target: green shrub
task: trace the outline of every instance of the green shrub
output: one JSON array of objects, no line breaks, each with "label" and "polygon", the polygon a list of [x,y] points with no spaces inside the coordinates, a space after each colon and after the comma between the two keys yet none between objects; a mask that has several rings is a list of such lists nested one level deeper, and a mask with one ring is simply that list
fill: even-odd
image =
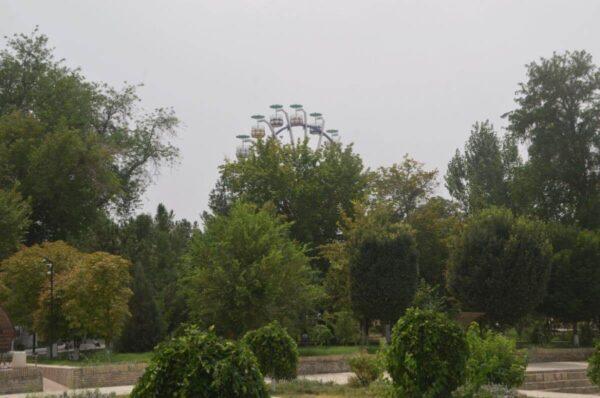
[{"label": "green shrub", "polygon": [[213,330],[202,332],[195,327],[187,327],[181,335],[158,345],[146,370],[130,395],[131,398],[190,397],[268,397],[267,390],[256,359],[249,349],[244,345],[217,337]]},{"label": "green shrub", "polygon": [[261,372],[266,376],[269,376],[276,380],[292,379],[296,377],[299,356],[296,342],[290,336],[284,328],[276,321],[275,321],[263,327],[249,332],[243,337],[242,342],[247,345],[257,358]]},{"label": "green shrub", "polygon": [[595,349],[593,353],[588,360],[589,364],[587,374],[588,378],[596,385],[600,386],[600,343],[596,343]]},{"label": "green shrub", "polygon": [[352,345],[357,343],[360,338],[360,329],[359,324],[354,317],[352,311],[340,311],[333,314],[333,325],[334,335],[337,342],[342,345]]},{"label": "green shrub", "polygon": [[326,346],[330,344],[334,337],[330,329],[326,325],[318,324],[311,328],[308,333],[310,342],[314,345],[321,346]]},{"label": "green shrub", "polygon": [[349,358],[348,362],[351,370],[355,375],[350,381],[350,385],[361,386],[367,386],[382,376],[384,370],[381,362],[376,355],[367,354],[365,351]]},{"label": "green shrub", "polygon": [[516,387],[521,385],[524,381],[527,362],[525,354],[521,353],[517,350],[515,341],[500,334],[492,331],[481,332],[479,326],[474,322],[469,328],[467,334],[467,341],[469,349],[469,357],[467,361],[467,383],[477,387],[484,385],[491,384],[503,385],[509,387]]},{"label": "green shrub", "polygon": [[544,346],[550,343],[552,339],[553,335],[552,329],[549,323],[544,319],[537,319],[532,322],[527,331],[527,338],[529,342],[535,345],[539,345]]},{"label": "green shrub", "polygon": [[392,341],[387,357],[387,368],[396,388],[398,395],[410,397],[445,398],[449,397],[454,390],[464,382],[468,348],[464,332],[458,325],[442,313],[414,308],[410,308],[393,328]]},{"label": "green shrub", "polygon": [[589,347],[593,346],[596,334],[590,322],[585,322],[581,324],[580,329],[580,345],[584,347]]}]

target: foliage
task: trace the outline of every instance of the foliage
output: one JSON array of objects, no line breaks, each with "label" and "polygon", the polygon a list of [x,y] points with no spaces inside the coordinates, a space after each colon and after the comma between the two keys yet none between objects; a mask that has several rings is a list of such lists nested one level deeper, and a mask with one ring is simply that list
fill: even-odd
[{"label": "foliage", "polygon": [[352,308],[355,314],[363,319],[378,319],[384,322],[393,323],[401,316],[405,309],[412,301],[417,283],[417,256],[414,238],[412,232],[409,227],[403,224],[390,224],[376,209],[373,213],[367,214],[365,218],[374,220],[359,220],[355,222],[356,229],[347,244],[350,251],[350,288]]},{"label": "foliage", "polygon": [[163,162],[172,162],[177,158],[178,150],[168,141],[175,133],[178,121],[171,110],[159,108],[147,114],[138,108],[140,100],[136,93],[137,86],[126,86],[121,90],[87,80],[78,69],[71,69],[61,60],[56,60],[46,37],[36,30],[29,35],[21,34],[6,38],[6,47],[0,51],[0,189],[15,189],[30,202],[32,209],[28,243],[39,243],[45,240],[71,239],[79,236],[102,215],[111,209],[126,213],[136,204],[152,179],[152,171]]},{"label": "foliage", "polygon": [[348,363],[352,372],[354,373],[354,379],[349,383],[361,386],[367,386],[383,376],[384,369],[383,365],[376,355],[371,355],[363,352],[349,358]]},{"label": "foliage", "polygon": [[211,330],[204,333],[193,327],[188,327],[183,334],[157,346],[151,362],[131,394],[132,398],[168,397],[269,397],[255,356],[242,344],[221,339]]},{"label": "foliage", "polygon": [[241,341],[248,346],[257,358],[260,370],[264,376],[268,376],[276,380],[283,380],[296,378],[299,356],[296,342],[290,336],[287,332],[278,322],[275,321],[256,330],[247,332]]},{"label": "foliage", "polygon": [[424,204],[415,209],[408,217],[406,221],[413,228],[418,252],[419,276],[431,285],[445,285],[446,266],[448,259],[451,239],[458,231],[461,223],[459,213],[456,204],[440,197],[435,197],[430,199]]},{"label": "foliage", "polygon": [[[4,288],[0,292],[0,304],[8,313],[14,324],[34,330],[34,314],[40,313],[40,297],[44,292],[48,294],[50,289],[50,280],[48,272],[49,263],[53,265],[53,271],[56,278],[65,273],[78,264],[81,255],[77,250],[63,242],[50,242],[23,248],[13,255],[0,263],[0,280]],[[44,333],[38,329],[37,333]]]},{"label": "foliage", "polygon": [[276,319],[288,328],[297,324],[299,319],[309,311],[320,292],[312,283],[312,274],[303,247],[289,238],[290,225],[282,222],[266,209],[258,209],[252,205],[239,203],[232,207],[227,215],[219,215],[206,221],[205,230],[192,239],[189,256],[189,273],[185,280],[191,316],[207,325],[214,325],[218,333],[231,337],[239,336],[248,331],[262,326]]},{"label": "foliage", "polygon": [[272,396],[283,397],[306,397],[310,396],[337,397],[358,397],[362,398],[366,397],[389,398],[393,398],[393,391],[390,383],[386,380],[378,380],[374,382],[368,387],[357,387],[329,382],[322,382],[303,379],[296,379],[296,380],[274,383],[269,386],[269,390]]},{"label": "foliage", "polygon": [[220,178],[211,195],[209,206],[215,215],[227,213],[235,201],[241,200],[261,206],[269,202],[274,206],[277,213],[284,216],[286,221],[293,222],[290,227],[291,237],[307,245],[311,255],[316,255],[318,247],[336,240],[338,233],[338,224],[343,213],[352,214],[353,210],[352,201],[363,199],[367,185],[367,177],[363,170],[362,160],[353,151],[352,146],[343,147],[339,144],[328,144],[316,151],[310,148],[307,141],[298,141],[295,146],[282,144],[278,139],[259,140],[252,146],[249,156],[225,162],[220,168]]},{"label": "foliage", "polygon": [[462,154],[458,149],[449,163],[447,172],[445,176],[446,186],[450,194],[460,205],[465,212],[470,213],[476,212],[490,206],[511,206],[511,184],[515,168],[520,165],[520,161],[517,148],[514,140],[508,137],[502,142],[489,121],[474,123],[469,138]]},{"label": "foliage", "polygon": [[118,342],[118,347],[119,351],[132,352],[143,352],[151,350],[159,342],[162,335],[163,326],[157,304],[153,296],[153,292],[145,276],[143,268],[139,263],[134,266],[132,285],[132,294],[129,304],[129,310],[131,315],[128,319]]},{"label": "foliage", "polygon": [[516,346],[516,342],[493,331],[481,331],[477,323],[472,323],[467,332],[467,341],[469,349],[469,356],[466,369],[467,381],[468,384],[478,387],[488,384],[496,384],[511,387],[519,387],[524,381],[527,362],[525,354],[517,351]]},{"label": "foliage", "polygon": [[403,220],[421,205],[427,201],[434,191],[437,185],[437,170],[429,171],[424,170],[423,164],[405,155],[401,164],[393,164],[390,168],[381,167],[374,173],[370,182],[373,199],[376,203],[386,203],[392,210],[392,214],[395,221]]},{"label": "foliage", "polygon": [[447,313],[450,316],[458,315],[459,309],[457,305],[451,298],[444,296],[440,290],[439,286],[431,286],[422,279],[416,290],[412,303],[412,307],[421,309]]},{"label": "foliage", "polygon": [[351,311],[340,311],[332,314],[332,321],[331,323],[336,342],[342,345],[355,344],[359,341],[360,333],[359,325]]},{"label": "foliage", "polygon": [[17,250],[18,246],[23,240],[29,226],[30,222],[29,218],[30,210],[29,206],[26,202],[22,200],[21,195],[15,190],[5,191],[0,188],[0,231],[3,231],[0,235],[0,260],[4,259]]},{"label": "foliage", "polygon": [[531,312],[543,299],[550,271],[551,247],[546,238],[544,228],[541,223],[521,217],[515,218],[510,211],[502,208],[491,208],[471,217],[462,232],[458,237],[452,251],[448,275],[448,285],[451,292],[461,303],[465,310],[484,311],[488,320],[503,327],[516,324],[521,318]]},{"label": "foliage", "polygon": [[597,343],[594,351],[588,360],[588,368],[587,375],[590,380],[596,385],[600,386],[600,343]]},{"label": "foliage", "polygon": [[526,209],[546,220],[553,220],[590,229],[600,226],[600,110],[600,69],[593,64],[591,55],[583,51],[566,52],[528,64],[527,68],[527,81],[519,85],[516,98],[517,108],[508,114],[509,129],[513,137],[527,144],[528,160],[520,176],[519,188],[526,204]]},{"label": "foliage", "polygon": [[552,260],[552,267],[548,287],[548,292],[540,308],[546,315],[571,323],[595,319],[600,315],[597,304],[600,300],[600,270],[597,266],[600,262],[600,232],[580,231],[573,227],[558,225],[553,225],[549,228],[551,240],[555,250]]},{"label": "foliage", "polygon": [[334,338],[334,336],[329,327],[325,325],[321,324],[317,324],[309,329],[308,333],[311,344],[318,346],[326,346],[330,344]]},{"label": "foliage", "polygon": [[465,379],[465,371],[468,354],[468,347],[464,333],[459,326],[452,321],[445,315],[434,311],[411,308],[406,313],[393,328],[392,342],[388,354],[387,363],[388,371],[400,396],[441,398],[450,396],[451,392],[463,383]]},{"label": "foliage", "polygon": [[115,338],[119,336],[124,326],[126,318],[129,314],[128,303],[132,293],[129,287],[130,283],[130,275],[129,270],[131,263],[121,257],[102,252],[97,252],[83,256],[78,265],[59,277],[60,291],[63,300],[62,311],[71,331],[78,331],[80,336],[96,336],[105,339],[107,346],[110,347]]}]

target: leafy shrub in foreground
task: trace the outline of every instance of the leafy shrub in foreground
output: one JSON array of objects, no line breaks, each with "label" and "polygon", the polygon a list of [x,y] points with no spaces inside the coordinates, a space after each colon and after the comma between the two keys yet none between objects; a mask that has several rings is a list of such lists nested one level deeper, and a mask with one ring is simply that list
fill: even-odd
[{"label": "leafy shrub in foreground", "polygon": [[299,356],[296,342],[290,336],[284,328],[276,321],[275,321],[263,327],[249,332],[243,337],[242,342],[247,345],[257,358],[261,372],[265,375],[277,380],[288,379],[292,379],[296,377]]},{"label": "leafy shrub in foreground", "polygon": [[356,375],[350,380],[350,384],[358,386],[367,386],[382,376],[384,370],[380,360],[377,356],[368,354],[365,351],[349,358],[348,362],[351,370]]},{"label": "leafy shrub in foreground", "polygon": [[187,327],[183,334],[157,346],[152,359],[143,375],[129,397],[134,398],[191,397],[201,398],[224,397],[268,397],[267,389],[255,357],[244,345],[217,337],[214,331],[202,332],[194,327]]},{"label": "leafy shrub in foreground", "polygon": [[595,384],[600,386],[600,343],[595,345],[595,349],[593,353],[588,360],[588,365],[589,363],[587,374],[588,378]]},{"label": "leafy shrub in foreground", "polygon": [[444,314],[428,310],[422,310],[415,308],[410,308],[394,327],[391,346],[388,352],[387,367],[398,394],[403,397],[447,398],[459,386],[464,382],[468,349],[465,335],[461,328]]},{"label": "leafy shrub in foreground", "polygon": [[469,328],[467,334],[467,341],[469,349],[469,357],[467,363],[467,382],[476,387],[488,384],[492,384],[503,385],[509,387],[519,387],[524,381],[527,362],[526,356],[522,353],[517,352],[515,341],[500,334],[490,331],[481,332],[479,326],[474,322]]}]

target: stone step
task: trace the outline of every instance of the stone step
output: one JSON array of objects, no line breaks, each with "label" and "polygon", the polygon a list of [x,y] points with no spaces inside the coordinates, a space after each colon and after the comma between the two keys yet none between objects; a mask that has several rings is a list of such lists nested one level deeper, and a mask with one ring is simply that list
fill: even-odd
[{"label": "stone step", "polygon": [[525,378],[525,382],[538,382],[549,381],[568,380],[587,379],[587,370],[560,370],[558,371],[547,371],[531,372],[527,372]]},{"label": "stone step", "polygon": [[525,381],[521,389],[526,390],[532,390],[553,392],[562,393],[585,394],[592,394],[600,392],[600,388],[592,384],[587,377],[587,371],[584,369],[572,369],[568,370],[553,370],[529,372],[526,373]]},{"label": "stone step", "polygon": [[580,387],[571,387],[545,390],[543,391],[558,392],[562,393],[581,394],[595,394],[600,393],[600,388],[599,388],[595,386],[584,386]]}]

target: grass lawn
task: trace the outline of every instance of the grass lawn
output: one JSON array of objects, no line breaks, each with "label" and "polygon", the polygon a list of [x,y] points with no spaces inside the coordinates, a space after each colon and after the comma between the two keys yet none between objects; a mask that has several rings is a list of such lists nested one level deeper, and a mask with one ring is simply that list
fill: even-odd
[{"label": "grass lawn", "polygon": [[[338,355],[349,355],[354,354],[359,352],[364,348],[361,346],[327,346],[323,347],[313,346],[304,346],[298,348],[300,356],[315,356]],[[374,345],[368,345],[367,348],[367,352],[372,353],[376,353],[379,347]]]},{"label": "grass lawn", "polygon": [[[91,366],[100,364],[119,363],[127,363],[148,362],[151,356],[152,352],[136,353],[113,353],[109,355],[107,352],[102,350],[103,351],[97,351],[90,353],[82,352],[79,361],[73,361],[66,358],[60,358],[51,360],[47,358],[43,357],[38,358],[37,363],[42,364],[48,364],[72,366]],[[30,362],[34,363],[35,359],[29,359]]]}]

